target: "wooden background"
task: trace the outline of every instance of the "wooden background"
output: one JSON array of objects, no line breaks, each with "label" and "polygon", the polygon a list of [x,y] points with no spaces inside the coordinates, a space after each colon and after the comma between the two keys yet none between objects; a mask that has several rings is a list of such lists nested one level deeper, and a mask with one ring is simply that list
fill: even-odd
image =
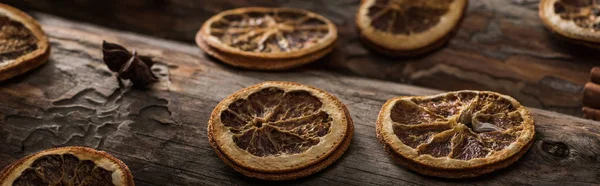
[{"label": "wooden background", "polygon": [[323,69],[352,75],[411,84],[443,90],[477,89],[495,91],[513,96],[525,105],[577,116],[581,116],[581,97],[583,85],[588,78],[588,73],[592,66],[597,65],[600,55],[598,51],[566,42],[556,38],[544,28],[537,15],[537,0],[471,0],[466,17],[456,36],[442,49],[425,56],[414,58],[386,58],[368,51],[359,40],[353,20],[360,0],[156,0],[99,0],[4,0],[11,4],[24,8],[48,12],[69,18],[98,24],[120,29],[191,43],[198,29],[207,18],[221,11],[237,7],[256,6],[285,6],[303,8],[322,14],[338,25],[339,35],[338,49],[318,63],[304,67],[310,69]]},{"label": "wooden background", "polygon": [[[1,84],[0,93],[0,167],[4,167],[17,159],[40,150],[58,146],[81,145],[107,151],[124,161],[131,169],[137,185],[259,185],[270,184],[293,185],[472,185],[600,185],[600,123],[538,109],[530,109],[536,122],[536,139],[531,149],[517,162],[506,169],[473,179],[451,180],[422,176],[393,163],[376,139],[375,124],[378,111],[384,102],[391,97],[402,95],[422,95],[435,94],[439,91],[384,81],[349,76],[329,71],[306,69],[281,73],[264,73],[233,69],[215,62],[203,55],[200,49],[192,44],[165,40],[92,26],[85,23],[69,21],[45,14],[33,13],[50,37],[52,52],[48,64],[22,76]],[[283,182],[269,182],[247,178],[222,163],[208,143],[206,126],[210,113],[220,100],[237,90],[267,80],[279,80],[300,82],[323,89],[340,98],[348,107],[355,124],[355,135],[347,152],[335,163],[323,171],[302,179]],[[120,43],[130,48],[137,48],[140,54],[153,56],[159,63],[153,68],[161,80],[149,90],[144,91],[119,88],[116,80],[103,63],[100,47],[102,40]]]}]

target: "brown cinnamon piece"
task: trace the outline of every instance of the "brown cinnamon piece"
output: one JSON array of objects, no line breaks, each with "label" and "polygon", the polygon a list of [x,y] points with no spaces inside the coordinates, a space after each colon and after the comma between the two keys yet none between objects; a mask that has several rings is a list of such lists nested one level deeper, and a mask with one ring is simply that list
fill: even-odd
[{"label": "brown cinnamon piece", "polygon": [[592,82],[589,82],[584,86],[583,99],[582,101],[584,106],[591,108],[599,109],[600,107],[600,85]]},{"label": "brown cinnamon piece", "polygon": [[590,72],[590,81],[595,83],[600,84],[600,67],[593,67]]},{"label": "brown cinnamon piece", "polygon": [[583,115],[584,113],[584,118],[589,119],[596,120],[600,120],[600,110],[587,107],[583,107],[582,109]]}]

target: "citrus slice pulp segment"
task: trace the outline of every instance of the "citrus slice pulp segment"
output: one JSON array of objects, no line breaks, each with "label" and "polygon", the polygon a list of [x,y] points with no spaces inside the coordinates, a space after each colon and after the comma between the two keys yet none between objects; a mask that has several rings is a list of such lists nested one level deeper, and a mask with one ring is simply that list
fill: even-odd
[{"label": "citrus slice pulp segment", "polygon": [[235,130],[240,130],[243,128],[248,128],[250,124],[259,124],[256,122],[264,122],[268,120],[272,115],[274,111],[276,106],[280,104],[284,97],[284,92],[281,90],[273,88],[267,88],[256,92],[248,96],[248,99],[239,99],[229,105],[227,109],[221,114],[221,120],[225,126],[230,127]]},{"label": "citrus slice pulp segment", "polygon": [[391,117],[392,121],[402,124],[409,125],[414,125],[428,123],[437,122],[441,122],[446,121],[446,119],[429,111],[428,111],[411,101],[405,100],[399,100],[394,106],[391,111]]},{"label": "citrus slice pulp segment", "polygon": [[304,91],[291,91],[286,93],[279,105],[268,120],[269,121],[283,121],[294,118],[298,118],[304,116],[314,113],[319,110],[322,106],[322,102],[317,98],[313,96],[308,92]]},{"label": "citrus slice pulp segment", "polygon": [[242,115],[230,109],[227,109],[222,112],[221,116],[221,120],[225,126],[230,127],[230,131],[234,132],[235,133],[240,133],[241,131],[249,129],[251,127],[250,122],[253,119],[246,115]]},{"label": "citrus slice pulp segment", "polygon": [[475,158],[483,158],[487,156],[491,151],[485,147],[481,139],[475,134],[470,131],[466,126],[462,125],[462,130],[458,133],[457,138],[453,147],[451,156],[450,157],[454,159],[469,160]]},{"label": "citrus slice pulp segment", "polygon": [[284,92],[283,90],[274,88],[266,88],[250,94],[247,99],[238,99],[227,107],[229,108],[221,114],[221,120],[225,126],[231,127],[232,133],[243,133],[234,136],[233,141],[241,148],[256,156],[277,156],[287,154],[295,154],[303,152],[313,145],[317,144],[320,140],[309,138],[316,136],[320,137],[324,135],[328,132],[331,121],[327,113],[313,114],[322,107],[322,102],[308,92],[304,91],[294,91]]},{"label": "citrus slice pulp segment", "polygon": [[448,94],[431,98],[419,99],[412,99],[413,102],[429,111],[441,116],[448,118],[456,115],[457,114],[470,104],[470,102],[474,99],[476,95],[464,93],[465,94]]},{"label": "citrus slice pulp segment", "polygon": [[480,133],[478,134],[484,142],[484,146],[495,151],[499,151],[505,148],[517,139],[517,134],[504,131],[492,131],[494,132],[490,132]]},{"label": "citrus slice pulp segment", "polygon": [[476,123],[476,121],[474,121],[474,117],[478,114],[482,114],[480,113],[490,106],[499,96],[492,94],[477,94],[477,95],[468,106],[464,107],[464,109],[457,118],[457,122],[460,123],[464,124],[468,126],[473,127],[472,123]]},{"label": "citrus slice pulp segment", "polygon": [[492,94],[479,94],[475,101],[472,103],[474,104],[473,109],[474,112],[478,112],[483,110],[483,109],[488,107],[491,104],[497,99],[499,98],[499,96]]},{"label": "citrus slice pulp segment", "polygon": [[413,148],[415,148],[421,144],[425,143],[429,141],[431,137],[441,132],[451,129],[451,126],[447,123],[443,123],[432,125],[406,125],[394,123],[392,127],[395,135],[405,144]]},{"label": "citrus slice pulp segment", "polygon": [[38,40],[32,32],[22,23],[16,21],[0,13],[0,64],[17,58],[36,50],[38,46],[37,45]]},{"label": "citrus slice pulp segment", "polygon": [[481,109],[481,112],[487,114],[506,113],[515,111],[516,109],[511,101],[505,98],[501,97],[497,97],[496,100],[489,102],[486,107]]},{"label": "citrus slice pulp segment", "polygon": [[249,57],[276,58],[291,58],[300,57],[323,49],[331,45],[337,37],[337,31],[334,24],[325,18],[314,13],[305,10],[288,8],[242,8],[223,12],[208,20],[203,27],[204,39],[210,46],[229,53],[238,54]]},{"label": "citrus slice pulp segment", "polygon": [[474,132],[482,132],[497,131],[504,130],[518,126],[522,124],[523,120],[522,116],[517,112],[504,113],[500,113],[491,115],[492,114],[477,114],[474,116],[472,124]]},{"label": "citrus slice pulp segment", "polygon": [[445,157],[449,155],[451,153],[452,149],[452,142],[455,137],[456,139],[456,131],[450,129],[434,135],[430,141],[426,143],[424,143],[417,148],[419,155],[421,155],[425,154],[430,155],[434,157]]},{"label": "citrus slice pulp segment", "polygon": [[283,121],[275,122],[269,125],[279,129],[280,130],[289,132],[298,135],[309,137],[321,137],[328,133],[332,120],[332,118],[325,112],[321,111],[311,115],[289,120]]},{"label": "citrus slice pulp segment", "polygon": [[243,149],[256,156],[276,156],[284,154],[295,154],[303,152],[309,148],[319,143],[319,139],[310,138],[297,135],[287,132],[278,130],[274,127],[267,125],[258,129],[251,129],[246,131],[240,135],[235,135],[233,140],[239,148]]}]

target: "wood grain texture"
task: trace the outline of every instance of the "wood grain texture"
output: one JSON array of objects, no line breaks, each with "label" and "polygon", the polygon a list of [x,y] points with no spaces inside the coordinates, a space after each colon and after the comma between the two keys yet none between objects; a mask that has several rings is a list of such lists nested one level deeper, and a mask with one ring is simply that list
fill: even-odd
[{"label": "wood grain texture", "polygon": [[338,49],[317,64],[311,65],[312,69],[324,69],[359,76],[406,83],[443,90],[458,90],[465,89],[490,90],[510,95],[518,99],[525,105],[577,116],[581,116],[581,98],[583,86],[588,78],[588,73],[599,57],[598,51],[561,40],[545,29],[537,15],[537,0],[470,0],[467,14],[458,32],[445,47],[430,54],[415,58],[385,58],[365,48],[358,36],[353,19],[360,0],[252,0],[205,0],[201,1],[189,0],[136,0],[130,1],[108,0],[103,1],[87,0],[66,0],[62,1],[42,0],[31,1],[7,0],[11,4],[52,13],[66,17],[136,32],[193,43],[194,35],[205,20],[218,12],[236,7],[257,6],[287,6],[307,9],[321,14],[330,19],[338,26],[339,36]]},{"label": "wood grain texture", "polygon": [[[382,81],[349,76],[329,72],[306,69],[294,72],[274,73],[251,72],[234,69],[211,61],[195,45],[164,40],[77,23],[42,14],[34,14],[50,37],[52,51],[50,62],[38,69],[1,85],[0,94],[0,168],[17,159],[40,150],[58,146],[81,145],[107,151],[124,161],[131,169],[137,185],[259,185],[271,183],[245,177],[223,164],[213,151],[207,139],[206,126],[211,112],[220,100],[244,87],[268,80],[293,81],[317,87],[333,94],[346,104],[355,123],[355,135],[347,152],[333,165],[321,172],[303,179],[276,183],[290,185],[430,185],[437,184],[460,185],[600,185],[600,123],[538,109],[530,109],[536,122],[537,135],[533,146],[521,160],[505,169],[485,176],[466,180],[449,180],[422,176],[393,163],[376,139],[375,124],[378,111],[384,102],[391,97],[403,95],[426,95],[439,93],[439,91]],[[136,48],[140,54],[153,56],[158,62],[154,68],[160,80],[152,89],[144,91],[119,88],[117,82],[101,60],[101,40],[119,43],[129,48]]]}]

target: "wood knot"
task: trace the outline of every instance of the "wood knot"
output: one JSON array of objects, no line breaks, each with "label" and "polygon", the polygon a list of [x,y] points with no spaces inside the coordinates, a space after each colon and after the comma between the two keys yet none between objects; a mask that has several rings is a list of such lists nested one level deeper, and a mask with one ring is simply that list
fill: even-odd
[{"label": "wood knot", "polygon": [[542,150],[547,153],[556,157],[564,158],[568,156],[570,152],[569,149],[569,148],[565,143],[561,142],[555,142],[547,141],[543,141],[541,145]]}]

